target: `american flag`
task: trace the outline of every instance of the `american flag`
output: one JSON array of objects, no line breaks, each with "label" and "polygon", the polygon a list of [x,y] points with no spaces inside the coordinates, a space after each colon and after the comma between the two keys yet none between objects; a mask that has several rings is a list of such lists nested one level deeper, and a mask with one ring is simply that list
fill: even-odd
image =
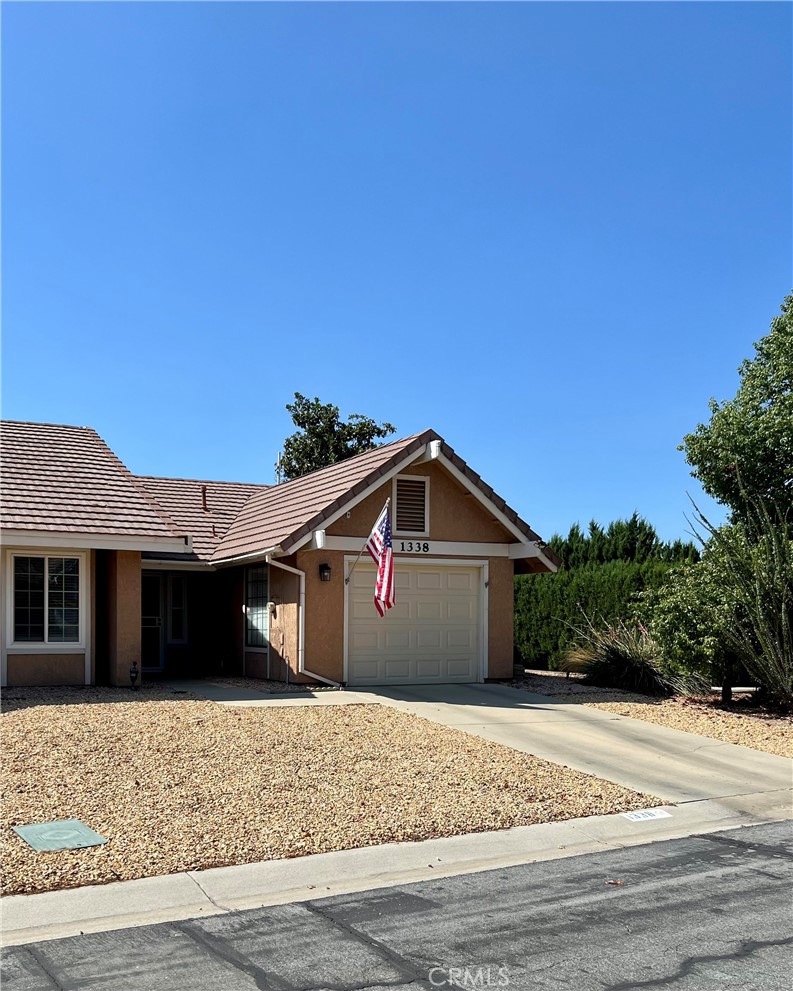
[{"label": "american flag", "polygon": [[378,566],[374,597],[375,606],[381,616],[395,604],[393,556],[392,550],[391,527],[388,503],[386,503],[372,530],[366,545],[366,549]]}]

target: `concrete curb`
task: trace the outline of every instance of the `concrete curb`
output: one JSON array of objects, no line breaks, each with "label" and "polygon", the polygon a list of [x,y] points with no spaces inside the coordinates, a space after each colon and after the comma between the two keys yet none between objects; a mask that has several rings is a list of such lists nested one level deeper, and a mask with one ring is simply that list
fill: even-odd
[{"label": "concrete curb", "polygon": [[698,834],[793,818],[790,792],[766,793],[756,795],[757,816],[746,812],[755,796],[741,796],[740,809],[730,808],[729,802],[708,800],[661,807],[670,817],[633,822],[622,815],[597,816],[514,828],[508,830],[318,854],[290,860],[270,861],[29,895],[8,896],[2,900],[3,944],[13,945],[185,919],[385,887],[603,851],[619,849]]}]

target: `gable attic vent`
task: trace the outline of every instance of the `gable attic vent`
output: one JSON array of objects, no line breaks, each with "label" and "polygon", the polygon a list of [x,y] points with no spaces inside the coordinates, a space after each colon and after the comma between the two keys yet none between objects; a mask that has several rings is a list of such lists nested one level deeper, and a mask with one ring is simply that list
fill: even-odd
[{"label": "gable attic vent", "polygon": [[395,502],[395,528],[396,532],[424,534],[428,533],[426,500],[428,482],[426,478],[398,477],[396,481]]}]

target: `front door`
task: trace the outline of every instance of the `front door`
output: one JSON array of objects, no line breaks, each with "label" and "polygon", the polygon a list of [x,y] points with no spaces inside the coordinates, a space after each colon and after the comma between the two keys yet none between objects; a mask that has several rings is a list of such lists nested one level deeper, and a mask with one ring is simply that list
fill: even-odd
[{"label": "front door", "polygon": [[162,671],[164,664],[165,643],[163,618],[164,614],[164,581],[162,575],[144,572],[142,576],[142,599],[141,666],[144,671],[153,672]]}]

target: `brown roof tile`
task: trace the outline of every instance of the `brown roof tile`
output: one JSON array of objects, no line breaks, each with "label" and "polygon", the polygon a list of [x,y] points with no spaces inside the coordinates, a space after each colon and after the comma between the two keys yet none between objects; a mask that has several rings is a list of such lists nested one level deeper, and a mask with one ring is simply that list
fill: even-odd
[{"label": "brown roof tile", "polygon": [[174,539],[183,533],[134,478],[94,430],[86,427],[7,421],[0,422],[0,525],[7,529]]},{"label": "brown roof tile", "polygon": [[[268,486],[244,483],[143,476],[136,476],[137,480],[179,526],[193,537],[193,560],[209,561],[216,547],[245,504],[255,495],[267,490]],[[206,509],[204,509],[204,488],[206,492]]]},{"label": "brown roof tile", "polygon": [[285,483],[270,488],[251,499],[242,509],[213,555],[213,560],[218,561],[259,553],[272,548],[292,544],[322,524],[330,515],[356,495],[363,491],[410,453],[418,453],[428,440],[438,437],[431,431],[427,431],[385,445]]}]

